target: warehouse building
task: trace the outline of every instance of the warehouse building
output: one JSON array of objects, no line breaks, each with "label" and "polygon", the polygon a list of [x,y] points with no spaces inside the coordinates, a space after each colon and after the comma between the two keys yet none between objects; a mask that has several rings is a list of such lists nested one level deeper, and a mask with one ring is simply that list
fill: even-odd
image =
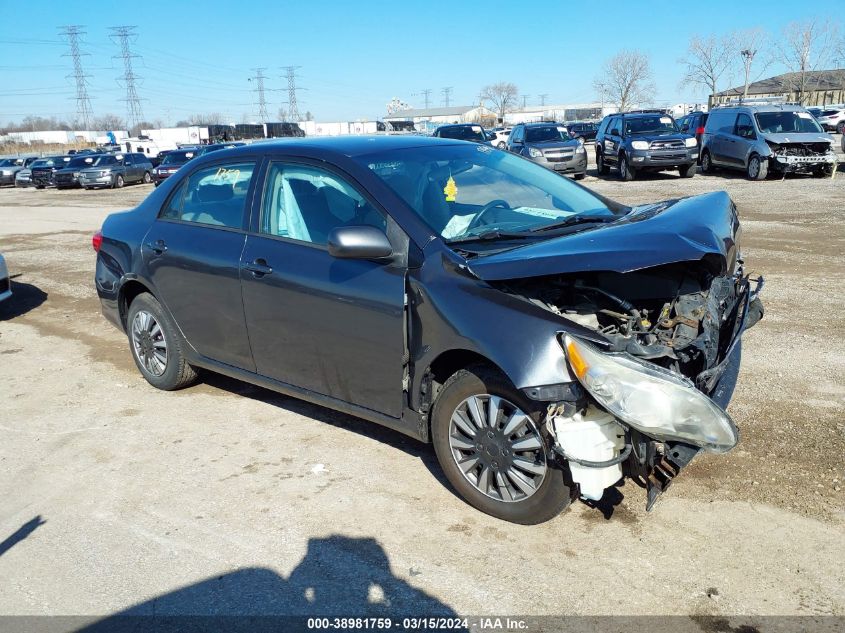
[{"label": "warehouse building", "polygon": [[[845,103],[845,69],[813,71],[805,72],[804,87],[805,96],[803,100],[804,106],[820,106]],[[780,75],[754,82],[748,85],[748,96],[757,98],[768,97],[782,97],[788,102],[800,102],[800,87],[801,81],[799,73],[786,73]],[[742,96],[744,92],[744,84],[712,95],[709,101],[710,106],[720,103],[725,103]]]}]

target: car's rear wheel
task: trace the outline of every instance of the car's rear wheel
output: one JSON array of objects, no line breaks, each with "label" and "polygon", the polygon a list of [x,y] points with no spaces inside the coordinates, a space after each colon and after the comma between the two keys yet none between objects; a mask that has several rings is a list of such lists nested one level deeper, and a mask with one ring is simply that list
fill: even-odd
[{"label": "car's rear wheel", "polygon": [[704,151],[701,156],[701,168],[703,173],[707,174],[713,172],[713,166],[711,157],[709,151]]},{"label": "car's rear wheel", "polygon": [[597,170],[600,175],[607,175],[609,172],[609,168],[606,164],[604,160],[603,154],[600,152],[596,152],[596,158]]},{"label": "car's rear wheel", "polygon": [[634,169],[630,167],[626,154],[620,154],[619,161],[619,165],[620,177],[625,181],[631,181],[635,179],[636,173]]},{"label": "car's rear wheel", "polygon": [[131,303],[127,317],[127,330],[131,352],[136,365],[143,376],[151,385],[163,390],[174,390],[187,386],[196,380],[197,373],[186,360],[183,352],[185,344],[177,329],[154,296],[148,293],[140,293]]},{"label": "car's rear wheel", "polygon": [[143,183],[145,184],[149,184],[152,180],[152,178],[150,172],[145,172],[143,178]]},{"label": "car's rear wheel", "polygon": [[446,381],[439,393],[432,409],[432,439],[438,459],[449,481],[464,499],[479,510],[501,519],[522,524],[537,524],[553,518],[570,504],[573,490],[567,483],[567,473],[555,466],[547,454],[548,439],[539,423],[544,411],[522,394],[499,372],[484,365],[475,365],[456,373]]},{"label": "car's rear wheel", "polygon": [[762,159],[758,155],[754,154],[749,158],[747,166],[747,177],[752,180],[763,180],[767,177],[768,167],[768,162]]},{"label": "car's rear wheel", "polygon": [[114,183],[114,188],[122,188],[124,185],[124,179],[122,175],[119,174],[115,176]]}]

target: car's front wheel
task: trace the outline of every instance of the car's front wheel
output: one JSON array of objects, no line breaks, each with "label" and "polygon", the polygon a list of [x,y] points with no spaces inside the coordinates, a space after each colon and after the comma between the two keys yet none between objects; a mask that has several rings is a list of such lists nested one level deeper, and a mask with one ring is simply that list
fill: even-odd
[{"label": "car's front wheel", "polygon": [[553,518],[570,504],[573,490],[567,483],[567,473],[556,466],[548,455],[548,438],[539,422],[544,412],[520,392],[499,372],[484,365],[476,365],[459,371],[446,381],[439,393],[432,409],[432,439],[438,459],[449,481],[464,499],[479,510],[501,519],[522,524],[537,524]]},{"label": "car's front wheel", "polygon": [[693,162],[692,164],[680,167],[679,170],[680,176],[683,178],[689,178],[693,177],[696,173],[697,169],[697,165]]},{"label": "car's front wheel", "polygon": [[747,166],[747,177],[752,180],[763,180],[767,177],[768,169],[768,162],[755,154],[749,158]]},{"label": "car's front wheel", "polygon": [[186,360],[183,352],[185,344],[177,329],[154,296],[148,293],[140,293],[131,303],[127,317],[127,330],[131,352],[136,365],[143,376],[151,385],[163,390],[174,390],[187,386],[196,380],[197,373]]},{"label": "car's front wheel", "polygon": [[635,179],[636,173],[633,168],[631,168],[626,155],[622,153],[619,158],[619,165],[620,177],[625,181],[631,181]]},{"label": "car's front wheel", "polygon": [[143,178],[143,184],[147,184],[151,183],[152,179],[150,172],[145,172]]}]

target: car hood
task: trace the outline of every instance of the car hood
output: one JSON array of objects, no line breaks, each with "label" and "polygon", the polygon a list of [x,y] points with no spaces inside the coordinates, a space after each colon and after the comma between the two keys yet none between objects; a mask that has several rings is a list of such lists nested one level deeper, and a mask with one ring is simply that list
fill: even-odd
[{"label": "car hood", "polygon": [[667,141],[676,140],[683,141],[691,136],[691,134],[681,133],[665,133],[663,134],[655,133],[653,134],[631,134],[629,138],[632,140],[643,140],[648,142],[659,141]]},{"label": "car hood", "polygon": [[723,272],[732,269],[736,258],[740,229],[734,204],[726,192],[714,192],[693,197],[634,207],[627,215],[611,223],[597,225],[577,233],[553,238],[491,255],[469,260],[467,266],[480,279],[491,281],[590,271],[612,271],[622,273],[667,264],[686,261],[698,261],[707,256],[716,258]]},{"label": "car hood", "polygon": [[834,140],[830,134],[824,133],[770,133],[762,134],[763,139],[776,144],[797,143],[827,142],[832,144]]}]

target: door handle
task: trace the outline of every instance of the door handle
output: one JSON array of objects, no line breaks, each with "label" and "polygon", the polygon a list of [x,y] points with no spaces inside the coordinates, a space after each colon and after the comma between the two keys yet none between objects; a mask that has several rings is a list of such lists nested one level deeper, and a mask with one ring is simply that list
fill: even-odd
[{"label": "door handle", "polygon": [[145,246],[152,251],[157,255],[162,255],[167,249],[166,243],[161,239],[154,242],[151,241],[146,243]]},{"label": "door handle", "polygon": [[257,258],[252,262],[244,265],[243,268],[248,271],[251,272],[254,277],[259,278],[272,273],[273,269],[269,266],[265,260],[261,258]]}]

